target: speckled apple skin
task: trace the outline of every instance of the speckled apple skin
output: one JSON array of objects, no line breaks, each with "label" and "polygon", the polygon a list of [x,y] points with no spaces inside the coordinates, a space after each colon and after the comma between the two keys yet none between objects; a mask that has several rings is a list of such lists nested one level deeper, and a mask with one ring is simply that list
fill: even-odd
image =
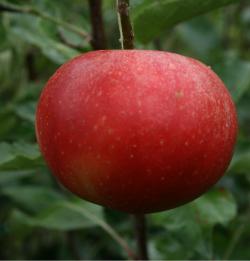
[{"label": "speckled apple skin", "polygon": [[171,209],[195,199],[214,185],[224,173],[231,159],[237,131],[237,121],[235,108],[229,93],[220,79],[209,67],[193,59],[172,53],[157,51],[133,50],[108,50],[90,52],[79,56],[62,65],[50,79],[42,92],[36,114],[36,134],[42,153],[53,173],[64,186],[82,198],[98,204],[129,213],[148,213]]}]

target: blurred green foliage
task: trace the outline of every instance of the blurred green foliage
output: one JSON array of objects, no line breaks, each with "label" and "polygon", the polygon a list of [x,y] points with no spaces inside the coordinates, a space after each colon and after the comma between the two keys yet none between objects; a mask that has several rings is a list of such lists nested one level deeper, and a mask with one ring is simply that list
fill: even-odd
[{"label": "blurred green foliage", "polygon": [[[126,259],[127,255],[123,248],[117,247],[121,238],[129,243],[131,248],[135,248],[134,235],[131,226],[131,219],[128,215],[100,207],[77,198],[61,187],[51,176],[41,156],[35,139],[34,120],[35,109],[39,95],[43,86],[59,65],[78,54],[92,49],[88,37],[91,31],[88,2],[83,0],[26,0],[0,1],[0,259]],[[203,1],[195,0],[161,0],[157,1],[137,0],[132,2],[131,12],[135,30],[137,48],[166,50],[176,52],[199,59],[212,67],[224,80],[236,103],[240,128],[235,154],[227,173],[213,189],[203,196],[191,203],[174,210],[148,215],[149,231],[149,251],[152,259],[250,259],[250,133],[250,1],[230,0]],[[104,0],[103,11],[109,48],[119,48],[119,37],[114,0]]]}]

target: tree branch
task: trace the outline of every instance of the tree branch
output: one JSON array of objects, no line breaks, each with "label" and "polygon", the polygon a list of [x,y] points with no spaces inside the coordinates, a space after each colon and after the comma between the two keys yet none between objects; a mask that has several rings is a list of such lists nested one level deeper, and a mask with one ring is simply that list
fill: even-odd
[{"label": "tree branch", "polygon": [[133,214],[135,226],[135,230],[138,252],[138,256],[139,260],[147,260],[149,259],[148,254],[147,243],[146,226],[146,222],[145,215],[141,214],[135,214],[134,216]]},{"label": "tree branch", "polygon": [[84,30],[80,29],[80,28],[66,22],[60,19],[53,16],[51,16],[39,10],[32,7],[22,6],[14,4],[6,3],[7,2],[4,2],[0,3],[0,12],[7,12],[20,13],[33,15],[49,21],[61,26],[70,31],[77,34],[85,39],[86,43],[90,41],[90,37],[88,33]]},{"label": "tree branch", "polygon": [[102,0],[88,0],[89,2],[90,14],[91,18],[92,30],[92,36],[91,43],[94,50],[105,49],[107,48],[106,39],[103,21],[102,10]]},{"label": "tree branch", "polygon": [[129,0],[117,0],[117,9],[118,19],[120,34],[120,42],[121,40],[122,49],[134,49],[134,35],[132,26],[129,15]]}]

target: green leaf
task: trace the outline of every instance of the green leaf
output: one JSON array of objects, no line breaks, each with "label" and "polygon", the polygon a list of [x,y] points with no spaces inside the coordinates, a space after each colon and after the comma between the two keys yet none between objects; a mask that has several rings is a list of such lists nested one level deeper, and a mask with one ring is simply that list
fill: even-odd
[{"label": "green leaf", "polygon": [[34,123],[35,119],[36,102],[33,102],[33,101],[15,107],[15,111],[17,115],[23,119],[31,122]]},{"label": "green leaf", "polygon": [[[212,229],[214,225],[219,224],[225,225],[235,217],[236,213],[236,204],[231,194],[227,190],[214,189],[191,203],[169,211],[151,215],[152,223],[160,227],[165,227],[167,236],[169,233],[168,243],[170,244],[165,251],[166,255],[162,258],[182,259],[181,253],[185,251],[185,259],[191,258],[195,253],[207,258],[211,258],[212,252]],[[156,244],[156,249],[162,249],[162,241],[167,239],[161,238]]]},{"label": "green leaf", "polygon": [[20,211],[14,211],[11,219],[22,224],[34,227],[40,227],[50,229],[60,230],[64,231],[92,227],[97,225],[94,219],[84,217],[79,211],[75,210],[70,207],[71,206],[79,208],[83,211],[87,212],[91,215],[96,216],[100,219],[102,219],[102,209],[101,207],[88,202],[82,200],[68,201],[63,199],[59,200],[56,200],[56,202],[49,202],[49,207],[40,211],[37,215],[33,216],[28,215]]},{"label": "green leaf", "polygon": [[29,32],[26,28],[16,27],[11,30],[15,33],[15,34],[27,42],[41,49],[42,53],[57,64],[61,64],[79,54],[77,51],[67,46],[48,37],[49,36],[39,34],[39,32],[35,33],[31,32]]},{"label": "green leaf", "polygon": [[219,30],[216,26],[217,24],[212,21],[208,17],[204,16],[199,16],[185,23],[179,25],[176,29],[178,35],[184,44],[184,45],[189,47],[193,52],[197,56],[207,58],[210,51],[218,47],[220,42],[219,34]]},{"label": "green leaf", "polygon": [[238,103],[245,93],[249,90],[250,86],[250,62],[242,60],[236,57],[226,57],[225,61],[220,64],[218,64],[213,68],[219,75],[225,83],[229,90],[235,102]]},{"label": "green leaf", "polygon": [[249,173],[250,171],[250,151],[246,151],[246,152],[239,153],[235,155],[229,167],[229,171],[234,172],[240,173],[238,172]]},{"label": "green leaf", "polygon": [[236,203],[231,193],[225,189],[218,189],[216,190],[212,190],[208,193],[191,203],[191,205],[195,212],[198,222],[205,225],[213,225],[217,224],[226,225],[236,216],[237,209],[236,208]]},{"label": "green leaf", "polygon": [[0,64],[5,66],[0,66],[0,73],[1,85],[1,89],[0,94],[2,90],[6,88],[6,84],[7,86],[10,81],[11,65],[12,57],[13,59],[11,50],[7,49],[5,50],[0,52]]},{"label": "green leaf", "polygon": [[1,194],[7,196],[19,205],[23,209],[33,214],[32,216],[21,212],[16,212],[19,223],[20,222],[27,225],[60,230],[68,230],[92,226],[97,224],[96,222],[90,218],[85,219],[78,209],[84,212],[91,212],[91,214],[102,218],[102,209],[100,206],[75,198],[69,202],[62,194],[55,191],[53,189],[41,186],[21,185],[23,186],[9,186],[1,188]]},{"label": "green leaf", "polygon": [[19,155],[27,158],[31,160],[33,160],[39,157],[40,157],[40,153],[37,144],[32,144],[21,142],[19,143],[15,143],[11,146],[13,146],[13,149],[16,155],[19,156]]},{"label": "green leaf", "polygon": [[[6,108],[2,109],[5,105],[5,104],[0,103],[1,108],[0,117],[0,122],[5,124],[0,124],[0,140],[4,139],[6,136],[10,136],[10,133],[13,129],[16,123],[16,119],[17,118],[13,117],[13,113]],[[0,155],[0,162],[1,160],[1,153]],[[1,150],[1,144],[0,146],[0,152]]]},{"label": "green leaf", "polygon": [[134,23],[135,35],[141,42],[146,43],[152,40],[156,37],[163,33],[167,32],[166,30],[170,28],[179,23],[194,17],[226,5],[238,2],[239,0],[198,0],[157,0],[159,1],[143,0],[140,4],[136,6],[132,14]]},{"label": "green leaf", "polygon": [[17,170],[26,169],[31,169],[33,168],[42,166],[44,164],[39,151],[38,146],[37,144],[31,144],[23,142],[15,143],[11,144],[3,142],[1,143],[0,144],[0,170],[8,170],[19,169]]},{"label": "green leaf", "polygon": [[156,224],[160,224],[164,223],[167,229],[176,230],[184,227],[188,224],[186,223],[191,221],[203,226],[209,226],[217,224],[225,225],[236,216],[236,203],[233,197],[230,192],[224,189],[213,189],[194,201],[188,204],[178,208],[166,212],[153,215],[153,219]]},{"label": "green leaf", "polygon": [[3,185],[5,185],[9,183],[14,182],[20,179],[24,178],[29,177],[35,174],[35,171],[33,170],[18,170],[16,171],[0,171],[0,186]]},{"label": "green leaf", "polygon": [[[195,215],[191,209],[185,208],[182,207],[180,210],[178,209],[170,214],[166,213],[168,217],[167,219],[162,218],[162,219],[158,224],[162,232],[159,236],[154,238],[155,242],[154,246],[156,250],[156,259],[193,259],[193,256],[198,253],[207,259],[211,259],[212,249],[212,241],[211,239],[212,227],[204,227],[200,224],[196,222]],[[181,222],[179,226],[178,227],[178,222]]]},{"label": "green leaf", "polygon": [[1,143],[0,144],[0,165],[5,164],[3,163],[9,162],[15,159],[15,155],[12,149],[12,146],[10,144],[3,142]]},{"label": "green leaf", "polygon": [[40,186],[27,186],[22,185],[18,186],[10,186],[4,187],[1,189],[1,193],[6,196],[7,196],[13,200],[19,205],[29,211],[35,212],[39,212],[49,207],[53,204],[63,200],[64,197],[60,194],[49,188]]},{"label": "green leaf", "polygon": [[61,64],[79,54],[79,52],[72,48],[60,42],[56,36],[58,31],[58,27],[54,24],[50,22],[45,21],[39,18],[35,18],[30,15],[21,16],[15,15],[10,16],[11,25],[9,27],[9,33],[15,40],[20,39],[27,43],[28,43],[40,49],[43,54],[51,60],[58,64]]}]

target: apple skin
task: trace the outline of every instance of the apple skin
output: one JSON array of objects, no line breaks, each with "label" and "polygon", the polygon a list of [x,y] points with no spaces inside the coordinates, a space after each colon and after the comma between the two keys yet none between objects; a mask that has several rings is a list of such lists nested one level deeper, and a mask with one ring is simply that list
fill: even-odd
[{"label": "apple skin", "polygon": [[42,153],[53,173],[62,184],[72,192],[86,200],[121,211],[132,213],[148,213],[171,209],[195,199],[215,184],[224,173],[231,159],[237,135],[237,120],[235,107],[229,93],[220,79],[210,68],[194,59],[167,52],[139,50],[106,50],[86,53],[75,58],[60,67],[48,82],[41,95],[36,114],[36,134]]}]

